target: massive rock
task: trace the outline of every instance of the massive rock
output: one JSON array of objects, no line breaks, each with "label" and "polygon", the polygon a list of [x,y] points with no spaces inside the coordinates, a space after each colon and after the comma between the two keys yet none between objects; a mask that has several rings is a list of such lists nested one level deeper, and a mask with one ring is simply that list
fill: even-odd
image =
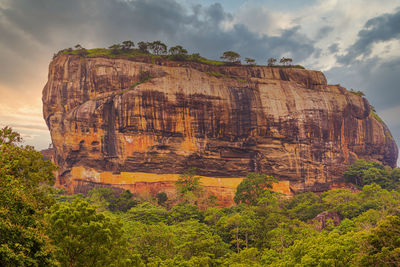
[{"label": "massive rock", "polygon": [[282,182],[276,185],[276,190],[284,192],[309,190],[318,191],[329,189],[331,183],[342,182],[342,172],[350,163],[359,158],[377,161],[395,167],[398,152],[397,147],[388,129],[372,110],[367,100],[348,91],[339,85],[328,85],[322,72],[301,69],[258,66],[214,66],[191,62],[177,62],[160,59],[117,59],[101,57],[91,58],[81,58],[76,55],[59,55],[50,64],[48,81],[43,91],[43,107],[44,117],[50,130],[55,152],[55,161],[60,167],[57,183],[73,192],[83,192],[94,186],[102,185],[128,188],[134,191],[153,193],[165,190],[169,195],[174,193],[173,181],[189,167],[196,167],[199,175],[203,176],[203,184],[227,203],[231,202],[235,187],[248,172],[260,172],[275,176]]}]

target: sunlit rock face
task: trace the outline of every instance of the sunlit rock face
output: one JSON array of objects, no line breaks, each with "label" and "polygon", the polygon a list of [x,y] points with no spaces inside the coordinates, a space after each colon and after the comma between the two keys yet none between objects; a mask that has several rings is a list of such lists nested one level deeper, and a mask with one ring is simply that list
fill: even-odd
[{"label": "sunlit rock face", "polygon": [[282,182],[277,187],[279,191],[285,192],[309,190],[318,191],[329,189],[331,183],[342,182],[342,171],[356,159],[374,160],[394,167],[397,159],[397,147],[387,127],[373,113],[366,99],[353,94],[338,85],[328,85],[322,72],[293,68],[278,68],[251,66],[212,66],[190,62],[175,62],[164,60],[139,59],[83,58],[73,55],[59,55],[50,64],[48,81],[43,91],[43,107],[44,117],[50,130],[56,156],[56,162],[60,167],[57,183],[73,192],[83,191],[100,184],[145,192],[167,191],[170,195],[174,194],[173,183],[182,172],[191,167],[196,167],[199,175],[203,176],[203,184],[212,188],[221,200],[224,196],[231,200],[238,182],[249,172],[259,172],[275,176]]}]

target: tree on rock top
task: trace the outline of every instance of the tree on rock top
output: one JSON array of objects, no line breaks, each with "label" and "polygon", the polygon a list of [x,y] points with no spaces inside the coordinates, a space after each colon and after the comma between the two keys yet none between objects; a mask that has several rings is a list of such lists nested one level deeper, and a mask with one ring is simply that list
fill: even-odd
[{"label": "tree on rock top", "polygon": [[181,46],[179,45],[176,46],[172,47],[169,50],[170,55],[173,60],[185,60],[186,57],[188,52],[186,52],[188,51]]},{"label": "tree on rock top", "polygon": [[219,58],[226,60],[230,63],[240,63],[239,59],[240,57],[241,56],[237,53],[233,51],[228,51],[224,52],[222,56]]},{"label": "tree on rock top", "polygon": [[245,58],[246,63],[251,66],[254,66],[255,64],[255,59],[249,58]]},{"label": "tree on rock top", "polygon": [[270,58],[267,60],[268,66],[274,66],[277,60],[274,58]]},{"label": "tree on rock top", "polygon": [[122,44],[122,49],[126,51],[131,50],[134,46],[134,42],[133,42],[129,40],[125,41],[123,41]]},{"label": "tree on rock top", "polygon": [[281,63],[285,66],[289,65],[291,64],[293,60],[291,58],[287,58],[283,57],[280,59],[280,63]]},{"label": "tree on rock top", "polygon": [[167,46],[163,43],[160,41],[156,41],[149,43],[149,44],[148,48],[156,55],[166,54],[167,52]]},{"label": "tree on rock top", "polygon": [[140,51],[144,53],[148,53],[149,52],[148,50],[149,48],[149,44],[150,43],[146,42],[140,41],[142,42],[138,42],[138,47]]}]

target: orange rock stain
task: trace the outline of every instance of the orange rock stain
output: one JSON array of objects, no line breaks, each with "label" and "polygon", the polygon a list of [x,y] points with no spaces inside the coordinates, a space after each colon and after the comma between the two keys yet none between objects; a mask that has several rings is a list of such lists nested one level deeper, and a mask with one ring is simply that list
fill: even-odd
[{"label": "orange rock stain", "polygon": [[133,153],[138,152],[144,153],[150,151],[150,148],[156,144],[155,136],[153,135],[132,135],[120,134],[120,136],[117,140],[123,140],[121,144],[123,151],[122,155],[123,154],[125,159],[133,154]]}]

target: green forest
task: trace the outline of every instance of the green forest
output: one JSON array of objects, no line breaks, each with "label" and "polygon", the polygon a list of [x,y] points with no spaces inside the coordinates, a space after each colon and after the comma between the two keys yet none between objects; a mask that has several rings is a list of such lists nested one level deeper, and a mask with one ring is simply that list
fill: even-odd
[{"label": "green forest", "polygon": [[176,183],[178,199],[169,199],[162,191],[154,197],[137,196],[128,191],[99,188],[91,190],[87,195],[69,195],[53,187],[55,166],[32,147],[23,145],[19,134],[7,127],[0,131],[0,266],[7,266],[397,266],[400,261],[400,197],[399,186],[400,170],[372,162],[360,160],[351,165],[344,174],[346,181],[353,183],[356,190],[338,189],[318,194],[310,192],[296,194],[290,199],[269,189],[276,178],[262,174],[249,173],[237,189],[235,200],[237,205],[225,208],[217,207],[213,198],[207,199],[207,208],[199,209],[197,204],[203,188],[193,169],[189,169]]}]

